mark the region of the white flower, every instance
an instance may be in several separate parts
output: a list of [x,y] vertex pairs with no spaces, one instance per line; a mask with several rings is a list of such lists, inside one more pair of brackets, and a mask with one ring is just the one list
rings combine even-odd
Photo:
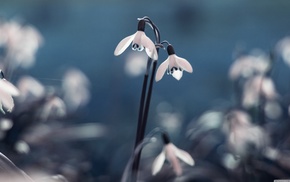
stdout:
[[248,108],[256,105],[259,103],[261,98],[259,97],[263,96],[266,100],[272,100],[278,98],[279,95],[278,94],[274,83],[272,79],[268,77],[264,77],[263,75],[258,75],[249,79],[245,84],[243,90],[243,95],[242,102],[243,106]]
[[140,20],[138,24],[138,28],[137,32],[132,35],[126,37],[122,40],[120,42],[117,46],[114,52],[114,55],[117,56],[123,53],[127,48],[130,44],[132,41],[132,50],[143,51],[145,47],[145,50],[148,56],[154,60],[157,60],[158,58],[157,50],[156,49],[155,45],[146,35],[144,31],[145,29],[145,22],[144,20]]
[[43,85],[38,81],[32,77],[28,76],[24,76],[18,81],[17,86],[19,89],[21,94],[20,95],[18,98],[18,101],[23,102],[33,102],[40,98],[44,96],[45,92],[45,89]]
[[2,79],[0,79],[0,109],[4,114],[3,106],[9,112],[11,112],[14,106],[14,102],[12,96],[17,96],[19,95],[19,91],[18,90],[15,86],[5,79],[2,71],[0,69],[0,71],[2,75]]
[[268,71],[270,66],[270,62],[269,58],[265,53],[257,51],[252,51],[254,52],[250,55],[248,55],[242,56],[235,60],[235,61],[231,66],[229,72],[229,76],[231,80],[235,80],[241,77],[247,78],[254,75],[255,74],[263,74]]
[[180,176],[182,173],[182,168],[181,168],[179,160],[177,158],[181,159],[183,161],[189,165],[192,166],[194,165],[194,161],[192,157],[185,151],[178,148],[173,144],[171,142],[170,143],[167,135],[163,134],[163,138],[165,145],[163,148],[162,152],[157,156],[153,163],[152,170],[152,175],[156,175],[161,169],[166,159],[172,164],[173,169],[176,174],[176,175]]
[[229,113],[228,113],[226,122],[224,123],[225,127],[225,131],[227,135],[227,144],[231,153],[237,157],[245,158],[251,154],[262,152],[261,151],[270,143],[269,138],[267,132],[261,127],[257,125],[253,124],[252,124],[250,116],[246,112],[238,110],[234,110]]
[[83,106],[87,103],[89,102],[90,97],[89,84],[90,86],[89,80],[84,73],[77,69],[72,68],[68,70],[64,76],[62,84],[62,88],[64,92],[64,101],[70,111],[73,111],[81,106]]
[[177,56],[172,46],[173,45],[168,45],[167,50],[169,56],[168,57],[159,67],[157,70],[156,76],[155,79],[157,81],[161,80],[166,70],[167,70],[167,74],[168,74],[172,75],[175,79],[180,80],[183,74],[183,70],[188,71],[186,72],[192,73],[192,67],[189,62],[185,59]]
[[7,53],[11,59],[10,58],[11,62],[9,65],[13,66],[13,68],[15,68],[19,66],[24,68],[28,68],[32,66],[34,64],[36,52],[41,45],[43,41],[43,39],[40,33],[33,27],[29,25],[21,26],[18,22],[14,21],[11,21],[4,24],[0,31],[1,35],[2,33],[4,34],[5,42],[4,42],[7,49]]
[[66,106],[62,99],[56,96],[52,96],[52,98],[51,98],[46,102],[44,106],[40,117],[44,120],[47,120],[50,116],[57,117],[64,117],[66,113]]

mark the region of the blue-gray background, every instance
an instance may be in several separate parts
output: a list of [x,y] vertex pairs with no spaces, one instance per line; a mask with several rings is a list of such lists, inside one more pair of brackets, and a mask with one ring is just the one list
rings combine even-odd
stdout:
[[[171,77],[167,76],[161,81],[154,85],[148,128],[156,127],[156,106],[161,102],[165,101],[173,106],[172,111],[181,113],[183,123],[180,134],[175,138],[177,145],[182,146],[182,141],[185,137],[184,132],[189,122],[207,109],[218,106],[231,101],[233,91],[228,76],[228,69],[233,60],[233,53],[238,49],[248,51],[254,48],[259,48],[265,51],[270,51],[281,38],[290,34],[290,1],[286,0],[218,0],[157,0],[138,1],[127,0],[0,0],[0,15],[8,19],[17,18],[36,27],[44,37],[45,42],[38,52],[36,65],[26,72],[38,79],[45,85],[57,85],[65,67],[76,67],[83,71],[91,81],[91,100],[87,107],[81,111],[77,122],[97,122],[106,125],[109,129],[108,135],[103,139],[91,141],[90,148],[97,157],[95,166],[96,174],[105,175],[119,176],[129,156],[134,141],[139,99],[143,77],[129,77],[124,73],[125,56],[132,50],[128,50],[122,55],[116,58],[113,53],[116,46],[121,39],[136,32],[137,17],[149,16],[161,30],[161,40],[165,39],[174,45],[177,54],[185,58],[191,63],[194,70],[192,74],[185,73],[181,81],[176,81]],[[277,74],[277,82],[288,80],[287,68],[283,68],[286,74]],[[167,58],[166,52],[162,51],[159,57],[161,62]],[[279,91],[285,93],[288,86],[280,84]],[[148,36],[153,36],[148,30]]]

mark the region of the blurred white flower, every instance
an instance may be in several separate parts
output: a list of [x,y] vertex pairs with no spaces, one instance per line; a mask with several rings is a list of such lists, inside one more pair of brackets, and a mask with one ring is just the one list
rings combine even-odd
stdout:
[[126,59],[125,66],[125,73],[130,76],[135,77],[133,76],[138,76],[144,73],[146,69],[147,63],[145,60],[147,59],[147,58],[146,54],[138,54],[134,52],[130,53]]
[[157,60],[158,58],[157,50],[156,49],[155,45],[146,35],[144,31],[145,29],[145,21],[143,20],[139,20],[137,32],[130,36],[123,38],[117,46],[114,52],[114,55],[117,56],[123,53],[131,43],[132,41],[132,48],[135,52],[135,50],[139,51],[143,51],[145,47],[145,50],[148,56],[154,60]]
[[233,155],[229,153],[224,153],[226,154],[223,154],[222,158],[222,162],[225,167],[231,170],[234,170],[237,166],[238,168],[238,166],[240,162],[239,160],[235,159]]
[[264,151],[264,156],[267,157],[267,158],[275,161],[276,160],[280,157],[281,154],[279,150],[275,149],[276,148],[267,147]]
[[20,66],[24,68],[26,68],[30,67],[34,64],[35,56],[36,52],[42,43],[42,37],[40,33],[33,27],[29,25],[23,26],[21,26],[18,22],[14,21],[10,21],[3,24],[0,30],[0,34],[2,33],[4,38],[1,39],[5,40],[4,43],[7,48],[7,53],[10,59],[9,60],[9,65],[10,65],[14,68]]
[[262,74],[266,72],[269,68],[270,61],[268,56],[266,56],[266,54],[262,52],[257,52],[259,53],[254,54],[242,56],[236,59],[234,63],[231,66],[229,72],[229,76],[231,80],[235,80],[240,77],[244,77],[246,78],[254,75],[255,74]]
[[22,77],[21,77],[17,84],[17,86],[20,91],[20,95],[18,98],[19,101],[24,102],[29,101],[27,102],[32,102],[42,97],[45,93],[45,89],[43,85],[38,81],[32,77],[30,76],[24,76]]
[[183,123],[182,116],[180,113],[172,112],[161,112],[163,113],[158,113],[158,119],[160,126],[170,133],[172,134],[176,134],[180,132],[181,131],[182,123]]
[[265,104],[264,111],[265,111],[265,115],[269,118],[275,120],[273,119],[278,119],[281,115],[282,117],[283,110],[282,112],[282,108],[277,101],[275,101],[269,100],[271,101],[267,101]]
[[64,93],[64,100],[69,110],[74,110],[88,103],[88,102],[90,98],[89,84],[90,84],[88,79],[80,70],[74,69],[69,69],[65,74],[63,80],[62,88]]
[[202,133],[221,128],[224,120],[224,113],[220,111],[210,110],[209,110],[205,112],[196,120],[193,120],[190,124],[190,126],[186,134],[189,138],[193,140],[194,139]]
[[250,107],[254,106],[259,103],[260,99],[261,95],[262,96],[267,100],[272,100],[277,98],[278,96],[274,83],[271,78],[266,77],[262,75],[257,75],[247,80],[245,84],[244,85],[243,92],[242,105],[245,107]]
[[2,77],[0,80],[0,110],[4,113],[6,112],[3,110],[3,106],[9,112],[11,112],[14,107],[14,102],[12,96],[18,96],[19,94],[19,92],[17,88],[11,83],[4,78],[4,75],[2,71],[0,70]]
[[44,120],[47,120],[50,116],[53,117],[61,117],[65,116],[66,112],[66,107],[64,102],[63,101],[63,100],[56,96],[54,96],[48,100],[43,107],[40,117]]
[[161,169],[166,159],[170,162],[176,175],[180,176],[182,173],[182,169],[179,162],[178,158],[186,163],[191,166],[195,165],[194,164],[194,161],[192,157],[185,151],[178,148],[173,144],[169,141],[169,139],[167,135],[163,134],[163,138],[165,146],[164,146],[162,151],[156,158],[153,163],[152,170],[152,175],[156,175]]
[[17,141],[14,147],[17,152],[24,154],[28,154],[30,150],[30,148],[28,144],[24,141],[20,140],[21,141]]
[[269,143],[269,138],[266,131],[261,127],[253,124],[251,123],[250,116],[246,113],[242,111],[237,110],[233,110],[228,114],[226,118],[225,125],[227,125],[228,129],[227,131],[226,129],[227,138],[227,142],[230,150],[233,154],[234,155],[238,157],[245,157],[256,152],[257,153],[261,152]]
[[277,51],[281,56],[287,65],[290,66],[290,37],[288,36],[284,38],[277,43],[276,47]]
[[155,80],[157,81],[161,80],[167,69],[167,74],[172,75],[175,79],[180,80],[183,74],[183,70],[188,71],[186,72],[192,73],[192,67],[188,61],[186,59],[179,57],[176,55],[172,45],[168,45],[167,50],[168,54],[168,58],[161,64],[157,70]]
[[13,125],[13,121],[11,119],[5,118],[1,118],[0,121],[0,130],[5,131],[7,131],[11,129]]

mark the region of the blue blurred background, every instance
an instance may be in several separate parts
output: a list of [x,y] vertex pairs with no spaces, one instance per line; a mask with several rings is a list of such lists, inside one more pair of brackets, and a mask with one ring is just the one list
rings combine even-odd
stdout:
[[[139,100],[143,76],[129,76],[124,69],[127,57],[133,52],[128,48],[122,56],[115,57],[113,53],[116,46],[120,40],[136,31],[138,18],[148,15],[159,28],[161,33],[161,40],[168,40],[175,48],[176,54],[187,59],[191,64],[194,70],[192,74],[184,72],[182,80],[178,81],[166,75],[160,82],[155,82],[149,116],[147,132],[157,126],[165,126],[168,124],[160,122],[160,112],[167,113],[176,113],[177,120],[173,127],[171,134],[176,144],[180,146],[185,146],[185,131],[188,123],[209,108],[221,106],[230,102],[233,95],[232,85],[228,78],[229,67],[233,61],[235,53],[239,51],[249,51],[256,48],[269,52],[281,38],[290,34],[290,1],[284,0],[218,0],[162,0],[156,1],[108,0],[0,0],[0,15],[6,19],[17,19],[25,24],[29,24],[37,28],[44,38],[44,43],[37,53],[36,65],[26,71],[45,85],[56,85],[60,83],[63,71],[69,67],[76,67],[87,75],[91,83],[91,99],[88,105],[80,111],[78,118],[72,122],[87,123],[94,122],[104,124],[108,129],[107,135],[100,139],[80,142],[76,145],[90,152],[93,168],[93,176],[100,181],[109,181],[120,178],[132,151],[137,123]],[[167,52],[161,50],[159,57],[159,63],[167,58]],[[284,92],[290,87],[281,84],[278,91]],[[146,30],[147,35],[153,39],[153,35],[148,26]],[[283,79],[283,76],[276,74],[277,78]]]

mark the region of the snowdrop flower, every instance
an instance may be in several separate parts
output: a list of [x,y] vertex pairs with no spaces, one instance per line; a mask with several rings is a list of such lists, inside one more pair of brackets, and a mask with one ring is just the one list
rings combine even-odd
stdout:
[[145,47],[145,50],[148,56],[154,60],[157,60],[158,58],[157,50],[156,49],[155,45],[146,35],[144,31],[145,29],[145,20],[140,20],[138,24],[138,27],[137,32],[131,35],[126,37],[122,40],[120,42],[117,46],[114,52],[114,55],[117,56],[123,53],[132,42],[132,49],[135,51],[143,51]]
[[244,158],[252,154],[258,153],[262,151],[269,143],[269,138],[267,132],[261,127],[252,123],[250,117],[246,112],[238,110],[229,111],[231,112],[227,114],[227,115],[225,124],[227,128],[225,131],[227,135],[227,144],[230,150],[235,157],[239,157]]
[[0,71],[2,78],[0,80],[0,109],[4,114],[3,106],[9,112],[11,112],[14,106],[14,102],[12,96],[17,96],[19,95],[19,91],[18,90],[15,86],[5,79],[3,72],[0,69]]
[[12,60],[10,64],[15,68],[19,66],[24,68],[28,68],[32,66],[34,64],[36,52],[41,45],[43,41],[43,39],[40,33],[33,27],[29,25],[21,26],[18,22],[14,21],[4,23],[1,34],[2,33],[3,33],[5,37],[5,42],[7,49],[8,54]]
[[245,84],[243,90],[242,103],[244,107],[249,108],[253,106],[255,106],[259,103],[261,99],[260,96],[263,96],[266,100],[270,100],[277,99],[279,95],[278,94],[274,83],[272,79],[268,77],[266,77],[262,75],[258,75],[249,79]]
[[185,151],[178,148],[173,144],[170,141],[168,135],[167,136],[164,132],[162,136],[163,137],[163,141],[165,145],[163,148],[162,152],[157,156],[153,163],[152,170],[152,175],[156,175],[161,169],[166,159],[172,164],[173,169],[176,174],[176,175],[180,176],[182,173],[182,169],[180,165],[180,163],[177,158],[181,159],[183,161],[189,165],[192,166],[194,165],[194,161],[190,155]]
[[236,80],[241,77],[247,78],[256,74],[263,74],[267,72],[269,70],[270,66],[270,60],[268,56],[265,53],[261,52],[255,51],[250,55],[248,55],[242,56],[236,59],[234,63],[231,66],[229,72],[229,78],[232,80]]
[[166,70],[167,70],[167,74],[172,75],[175,79],[180,80],[183,74],[183,70],[188,71],[186,72],[192,73],[192,67],[188,61],[186,59],[179,57],[176,55],[172,45],[168,45],[167,50],[169,56],[168,57],[159,67],[157,70],[156,76],[155,79],[157,81],[161,80]]

